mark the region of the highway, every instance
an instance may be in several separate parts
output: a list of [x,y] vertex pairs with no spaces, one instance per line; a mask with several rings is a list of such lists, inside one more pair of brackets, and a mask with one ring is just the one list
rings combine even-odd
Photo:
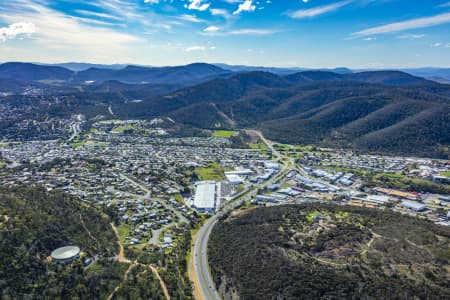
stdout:
[[[197,295],[198,300],[206,299],[207,300],[217,300],[221,299],[220,295],[217,290],[209,268],[207,252],[208,239],[213,228],[216,223],[221,216],[229,212],[257,195],[259,188],[264,188],[281,179],[282,179],[292,165],[292,161],[290,159],[288,164],[284,165],[280,173],[264,183],[250,187],[234,196],[234,198],[220,207],[217,213],[209,218],[200,229],[192,249],[192,255],[194,272],[192,273],[195,292]],[[250,131],[260,137],[261,139],[279,160],[282,156],[272,145],[272,143],[265,139],[261,132],[257,131]]]
[[207,253],[207,246],[209,237],[211,232],[219,217],[237,207],[257,194],[257,188],[252,188],[254,189],[247,190],[240,193],[236,196],[234,201],[229,202],[221,208],[219,212],[208,219],[206,223],[200,228],[192,253],[194,262],[195,273],[197,277],[198,286],[196,288],[200,289],[200,295],[202,295],[202,299],[212,300],[221,299],[220,295],[216,289],[215,284],[210,272]]

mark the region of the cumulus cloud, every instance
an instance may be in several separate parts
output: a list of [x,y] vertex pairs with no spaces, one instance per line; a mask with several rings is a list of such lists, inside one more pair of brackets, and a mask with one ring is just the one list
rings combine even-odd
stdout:
[[0,28],[0,41],[4,41],[25,35],[30,35],[36,32],[36,26],[32,23],[19,22],[10,25],[7,27]]
[[185,8],[189,9],[190,10],[194,10],[203,11],[207,10],[210,6],[210,3],[203,3],[202,4],[203,0],[189,0],[190,3],[189,4],[185,4]]
[[202,31],[207,32],[216,32],[220,30],[220,28],[215,26],[209,26]]
[[[10,26],[2,29],[2,36],[10,38],[22,34],[30,34],[35,31],[35,37],[31,42],[33,46],[33,50],[16,48],[28,55],[29,59],[39,60],[40,57],[44,57],[48,62],[49,58],[49,53],[54,53],[58,55],[58,59],[68,59],[68,57],[76,57],[87,60],[94,58],[107,56],[121,58],[126,57],[133,46],[133,43],[142,42],[142,40],[136,36],[126,33],[108,28],[93,26],[75,17],[51,9],[39,4],[41,2],[24,0],[16,3],[14,7],[1,6],[4,3],[0,3],[0,8],[3,8],[0,20],[10,24],[22,24],[19,26]],[[18,55],[10,51],[5,57],[10,60]],[[32,20],[32,25],[28,25],[31,23],[21,23],[22,20]],[[0,48],[1,56],[6,54],[2,53]]]
[[242,3],[240,4],[239,5],[236,11],[233,12],[234,15],[237,15],[243,12],[250,12],[255,11],[256,7],[253,3],[253,1],[251,0],[246,0]]

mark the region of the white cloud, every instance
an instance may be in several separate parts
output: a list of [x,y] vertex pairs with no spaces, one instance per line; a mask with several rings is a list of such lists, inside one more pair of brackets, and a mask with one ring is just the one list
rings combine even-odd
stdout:
[[263,29],[240,29],[238,30],[230,31],[229,34],[234,35],[270,35],[278,32],[277,30]]
[[402,39],[404,39],[415,40],[424,38],[426,35],[424,34],[404,34],[406,35],[402,35],[397,38]]
[[236,11],[233,12],[234,15],[240,14],[242,12],[250,12],[255,11],[256,7],[257,6],[253,5],[253,1],[251,0],[245,0],[243,3],[239,4],[239,5]]
[[363,39],[366,41],[374,41],[378,39],[374,37],[373,37],[367,37]]
[[226,10],[225,9],[211,8],[210,11],[213,16],[221,16],[225,18],[229,18],[231,17],[230,13]]
[[202,31],[207,32],[216,32],[220,30],[220,28],[215,26],[209,26]]
[[200,51],[205,51],[206,49],[206,47],[202,46],[192,46],[184,49],[185,52]]
[[400,22],[392,23],[380,26],[377,26],[353,33],[352,36],[365,36],[372,35],[389,33],[403,31],[413,29],[429,27],[443,24],[450,23],[450,13],[443,13],[445,14],[434,15],[436,16],[418,18]]
[[159,0],[144,0],[144,3],[157,4],[159,4]]
[[445,2],[447,3],[443,3],[437,6],[439,8],[445,8],[450,7],[450,2]]
[[203,0],[189,0],[190,3],[189,4],[185,4],[185,8],[189,9],[190,10],[196,10],[203,11],[207,10],[210,6],[210,3],[203,3],[202,4]]
[[4,42],[9,39],[13,39],[24,35],[30,35],[36,32],[36,27],[33,23],[17,22],[19,23],[14,23],[10,25],[7,27],[0,28],[0,41]]
[[345,1],[341,1],[327,5],[321,6],[316,7],[308,9],[304,9],[298,10],[287,14],[292,18],[298,19],[303,18],[310,18],[314,17],[330,12],[334,11],[338,9],[351,3],[353,1],[351,0],[343,0]]
[[[57,59],[56,57],[50,58],[49,53],[56,53],[60,59],[72,57],[76,57],[81,60],[91,60],[95,57],[105,57],[105,56],[121,58],[122,57],[128,57],[129,50],[136,46],[132,43],[143,41],[141,39],[133,35],[121,32],[113,29],[90,25],[79,19],[51,9],[39,4],[39,1],[23,0],[17,2],[10,10],[9,7],[0,5],[2,12],[0,16],[0,20],[4,22],[13,24],[22,22],[24,20],[32,20],[33,25],[21,26],[19,31],[29,33],[35,30],[34,39],[30,42],[33,50],[28,49],[28,59],[31,60],[45,54],[46,60]],[[15,57],[15,53],[11,53],[8,57]]]
[[109,19],[119,21],[123,21],[124,19],[120,17],[115,16],[110,14],[96,12],[84,10],[75,10],[76,13],[86,16],[91,16],[105,19]]
[[204,23],[205,21],[200,19],[193,15],[185,14],[183,15],[177,16],[178,19],[194,23]]

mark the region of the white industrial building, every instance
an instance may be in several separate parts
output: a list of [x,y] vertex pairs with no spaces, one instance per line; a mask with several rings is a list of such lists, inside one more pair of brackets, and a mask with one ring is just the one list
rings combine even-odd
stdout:
[[377,205],[381,205],[386,203],[389,202],[389,198],[388,196],[380,195],[369,195],[362,201],[372,203]]
[[243,183],[244,182],[243,178],[238,175],[230,174],[226,174],[226,177],[229,182],[233,185],[239,185]]
[[245,176],[252,175],[254,172],[250,169],[239,169],[241,170],[227,171],[223,173],[227,176],[230,175]]
[[423,204],[415,201],[405,200],[401,202],[401,205],[406,208],[409,209],[413,210],[418,212],[423,211],[427,209],[426,205]]
[[196,189],[194,197],[192,207],[201,212],[205,212],[210,213],[214,212],[216,205],[216,183],[213,181],[204,181],[202,182],[198,182],[194,185],[196,185]]

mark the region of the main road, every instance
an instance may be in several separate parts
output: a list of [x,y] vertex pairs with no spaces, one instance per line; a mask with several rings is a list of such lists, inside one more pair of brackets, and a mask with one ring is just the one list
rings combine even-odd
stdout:
[[[197,300],[220,300],[221,298],[219,293],[217,290],[209,268],[207,248],[209,237],[214,226],[220,217],[234,209],[257,195],[259,188],[263,188],[269,186],[274,182],[281,179],[286,173],[290,165],[283,165],[283,169],[280,173],[264,183],[249,188],[235,195],[232,200],[231,200],[220,208],[217,213],[210,217],[199,230],[196,236],[193,240],[195,241],[191,253],[191,260],[190,265],[191,271],[189,274],[194,284],[194,295]],[[261,132],[257,131],[250,131],[260,137],[260,138],[268,147],[272,152],[279,160],[282,156],[273,146],[271,142],[265,139]]]

